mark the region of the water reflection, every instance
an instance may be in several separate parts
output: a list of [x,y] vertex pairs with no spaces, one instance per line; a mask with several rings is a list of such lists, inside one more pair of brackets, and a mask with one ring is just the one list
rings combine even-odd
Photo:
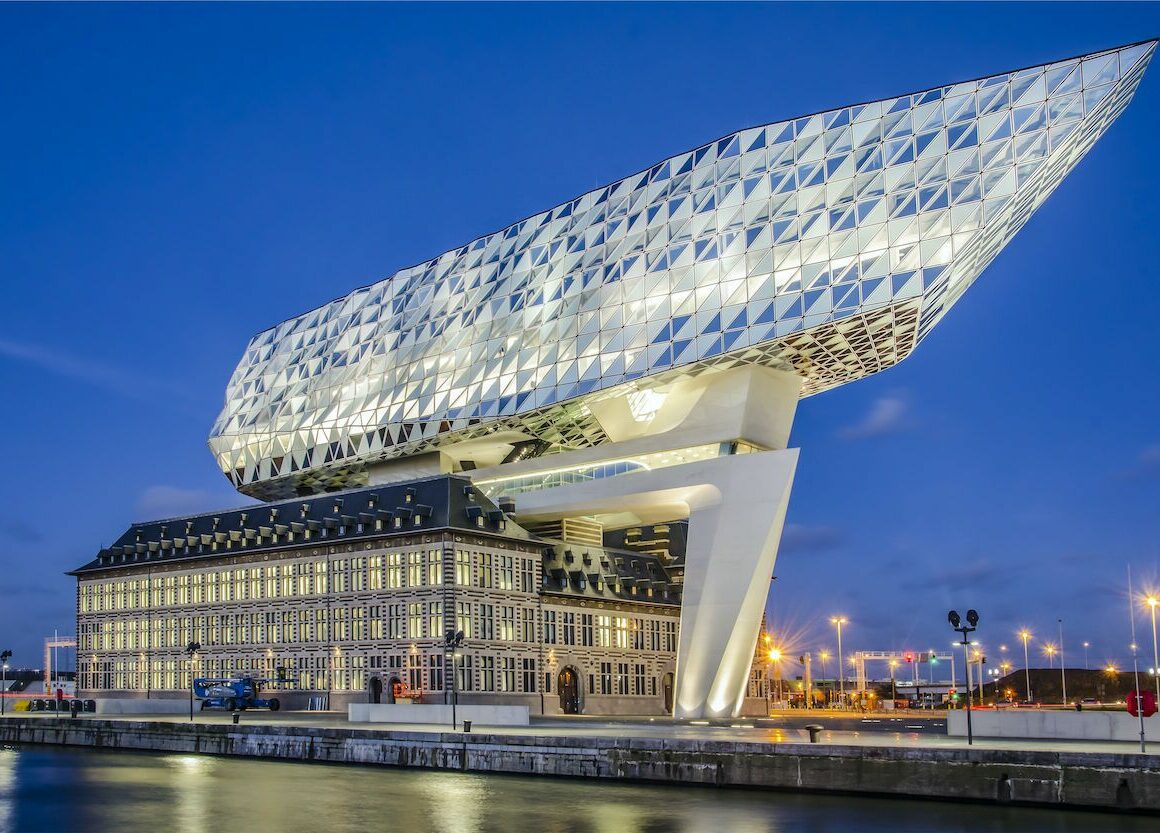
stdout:
[[1005,831],[1084,833],[1155,831],[1155,820],[1050,810],[1004,809],[962,805],[575,780],[296,764],[176,755],[23,747],[0,749],[0,833],[115,831],[119,833],[205,833],[226,828],[244,833],[401,830],[413,833],[710,833],[955,833]]

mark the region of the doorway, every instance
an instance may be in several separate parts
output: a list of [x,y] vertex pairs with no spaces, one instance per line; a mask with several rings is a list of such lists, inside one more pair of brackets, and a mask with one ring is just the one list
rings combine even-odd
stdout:
[[375,704],[379,704],[381,701],[383,687],[381,678],[377,676],[371,678],[370,690],[371,703]]
[[569,666],[561,670],[558,677],[557,686],[561,709],[564,714],[581,714],[579,673],[573,668]]
[[673,673],[669,672],[662,677],[662,686],[664,705],[664,709],[666,713],[671,715],[673,712],[673,699],[674,677]]

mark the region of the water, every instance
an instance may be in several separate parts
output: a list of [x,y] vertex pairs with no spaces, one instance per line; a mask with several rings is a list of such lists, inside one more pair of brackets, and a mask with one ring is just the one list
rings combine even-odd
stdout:
[[1080,833],[1157,831],[1157,819],[1041,809],[1012,809],[959,804],[605,782],[271,762],[172,754],[135,753],[26,746],[0,748],[0,832],[90,833],[330,833],[334,831],[388,831],[392,833],[693,833],[869,833],[986,833],[1000,831]]

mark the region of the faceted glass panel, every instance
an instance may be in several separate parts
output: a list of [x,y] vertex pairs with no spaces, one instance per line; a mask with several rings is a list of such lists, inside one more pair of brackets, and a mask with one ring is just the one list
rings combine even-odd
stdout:
[[803,378],[806,396],[890,367],[909,354],[1128,104],[1155,48],[1148,43],[744,130],[674,157],[279,324],[253,337],[227,387],[225,406],[212,429],[210,445],[222,469],[241,491],[267,498],[365,482],[365,465],[504,430],[537,440],[538,453],[597,444],[607,439],[586,406],[594,399],[646,390],[684,376],[752,363],[793,370]]

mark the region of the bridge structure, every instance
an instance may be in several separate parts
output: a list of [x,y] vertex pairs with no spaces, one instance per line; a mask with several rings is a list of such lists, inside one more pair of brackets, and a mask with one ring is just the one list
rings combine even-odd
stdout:
[[[935,680],[936,666],[944,661],[949,664],[951,675],[949,683],[950,688],[957,688],[955,658],[954,654],[949,652],[943,653],[931,649],[926,651],[903,650],[899,651],[856,651],[851,656],[851,663],[854,667],[855,685],[855,692],[865,692],[868,687],[867,664],[885,664],[896,684],[917,687],[923,686],[948,685],[947,680]],[[921,667],[925,664],[928,672],[924,676]]]

